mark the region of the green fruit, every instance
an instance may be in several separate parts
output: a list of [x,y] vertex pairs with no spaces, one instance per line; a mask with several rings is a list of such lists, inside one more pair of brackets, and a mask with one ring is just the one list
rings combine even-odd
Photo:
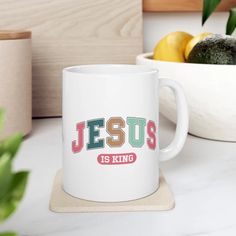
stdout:
[[189,55],[187,62],[191,63],[212,64],[223,64],[236,65],[236,38],[230,36],[215,35],[206,38],[195,45]]

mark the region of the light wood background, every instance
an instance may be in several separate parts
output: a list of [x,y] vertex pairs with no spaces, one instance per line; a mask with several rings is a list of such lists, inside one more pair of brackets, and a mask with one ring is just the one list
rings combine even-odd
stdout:
[[[202,10],[202,6],[203,0],[143,0],[143,10],[146,12],[189,12],[200,11]],[[236,6],[236,0],[222,0],[222,1],[219,6],[218,5],[217,11],[227,11],[231,8],[235,6]]]
[[141,0],[54,0],[21,0],[17,1],[7,0],[0,0],[0,29],[23,29],[32,31],[33,51],[33,117],[56,116],[61,115],[61,93],[62,69],[68,66],[80,64],[107,63],[134,63],[136,55],[142,52],[142,4]]

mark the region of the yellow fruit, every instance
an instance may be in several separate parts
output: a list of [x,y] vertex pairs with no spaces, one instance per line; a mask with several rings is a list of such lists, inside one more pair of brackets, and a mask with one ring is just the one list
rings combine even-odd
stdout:
[[193,38],[193,36],[185,32],[177,31],[179,32],[174,32],[170,33],[160,40],[156,46],[154,50],[154,54],[153,59],[156,60],[168,61],[177,62],[185,62],[185,56],[184,56],[187,43]]
[[200,41],[204,39],[208,36],[212,35],[212,33],[206,32],[203,33],[194,37],[187,43],[185,51],[185,59],[187,60],[190,53],[194,46]]

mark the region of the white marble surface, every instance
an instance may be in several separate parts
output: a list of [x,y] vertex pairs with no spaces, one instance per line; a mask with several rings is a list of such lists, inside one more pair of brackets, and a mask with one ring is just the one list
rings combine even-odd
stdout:
[[[114,236],[122,235],[137,236],[141,235],[158,236],[230,236],[236,235],[236,144],[212,141],[197,138],[189,135],[183,150],[176,159],[161,164],[162,169],[175,197],[176,203],[175,209],[164,212],[109,213],[58,214],[49,211],[48,207],[52,184],[56,172],[61,166],[62,153],[61,146],[61,119],[44,119],[34,120],[34,131],[25,141],[15,162],[15,169],[31,169],[31,174],[29,183],[25,197],[17,212],[6,222],[0,226],[0,231],[7,230],[15,230],[25,236],[67,236],[110,235]],[[163,118],[161,118],[161,146],[166,145],[171,139],[175,128],[173,124]]]

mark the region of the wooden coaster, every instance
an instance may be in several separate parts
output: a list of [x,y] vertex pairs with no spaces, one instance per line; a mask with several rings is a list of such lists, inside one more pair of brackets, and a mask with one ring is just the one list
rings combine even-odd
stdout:
[[101,212],[138,211],[158,211],[169,210],[174,208],[175,204],[173,195],[168,186],[166,182],[162,173],[160,171],[160,186],[158,190],[153,194],[143,198],[137,200],[131,201],[112,203],[105,203],[90,201],[88,201],[73,197],[65,192],[64,191],[61,186],[62,171],[60,169],[56,175],[53,186],[50,202],[50,210],[55,212],[66,213],[75,212],[73,213],[92,212]]

